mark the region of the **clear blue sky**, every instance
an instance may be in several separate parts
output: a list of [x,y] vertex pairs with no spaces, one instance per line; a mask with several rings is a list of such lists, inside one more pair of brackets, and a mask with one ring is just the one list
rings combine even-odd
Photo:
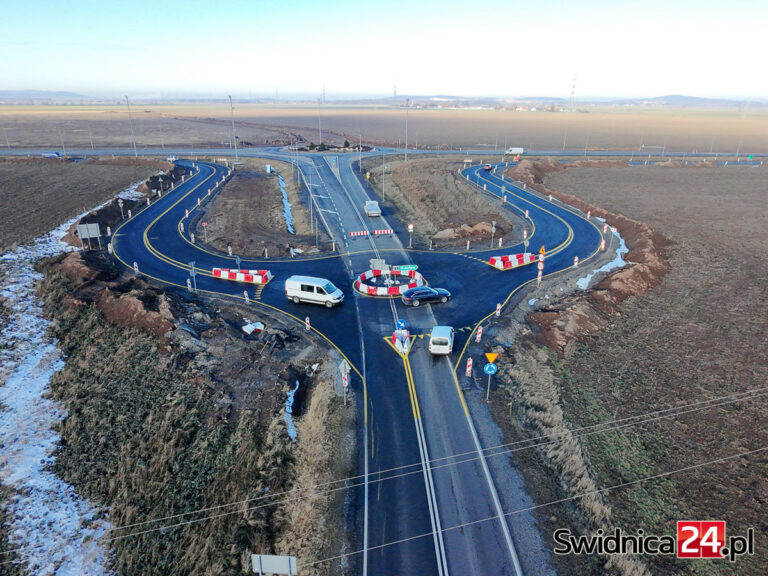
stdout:
[[677,93],[689,95],[768,98],[768,75],[764,73],[768,24],[768,2],[762,1],[615,0],[545,1],[490,0],[483,2],[444,0],[317,1],[227,0],[215,1],[1,0],[3,23],[0,39],[0,89],[66,90],[88,94],[173,95],[188,93],[241,96],[258,95],[320,94],[324,84],[328,99],[343,94],[391,94],[395,83],[400,94],[435,94],[509,96],[539,95],[569,97],[574,74],[578,96],[654,96]]

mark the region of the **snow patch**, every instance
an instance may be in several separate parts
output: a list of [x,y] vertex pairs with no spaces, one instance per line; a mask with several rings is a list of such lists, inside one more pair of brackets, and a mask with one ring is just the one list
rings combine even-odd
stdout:
[[616,257],[610,262],[598,269],[594,270],[586,276],[581,278],[577,282],[577,286],[583,290],[588,288],[590,282],[595,275],[602,272],[608,272],[614,269],[624,267],[626,263],[622,256],[628,252],[628,248],[627,248],[624,240],[617,231],[612,231],[613,235],[617,237],[620,243],[620,245],[616,253]]
[[534,306],[537,300],[537,298],[533,298],[528,301],[529,306]]
[[282,195],[283,207],[283,211],[287,229],[290,234],[295,234],[295,231],[293,227],[293,222],[291,209],[291,205],[288,199],[287,194],[285,190],[285,184],[283,179],[281,175],[278,175],[278,181],[280,189]]
[[292,410],[295,393],[299,390],[300,382],[297,380],[294,388],[288,393],[288,397],[285,404],[284,420],[287,426],[287,432],[292,441],[295,442],[297,438],[297,430],[292,418]]
[[[10,525],[9,538],[27,572],[43,575],[71,576],[108,574],[109,551],[99,544],[111,527],[106,513],[79,496],[73,487],[56,477],[50,470],[60,437],[52,428],[66,416],[59,404],[47,397],[51,376],[65,365],[56,341],[47,334],[49,323],[43,316],[42,304],[35,294],[35,285],[43,276],[33,269],[35,260],[75,250],[62,240],[67,232],[87,212],[71,219],[32,243],[0,255],[0,294],[7,302],[12,312],[8,323],[0,332],[0,401],[0,445],[4,446],[0,465],[0,481],[15,494],[6,502]],[[118,194],[122,198],[133,199],[142,197],[136,190],[138,183]],[[109,204],[111,198],[93,209],[97,210]]]

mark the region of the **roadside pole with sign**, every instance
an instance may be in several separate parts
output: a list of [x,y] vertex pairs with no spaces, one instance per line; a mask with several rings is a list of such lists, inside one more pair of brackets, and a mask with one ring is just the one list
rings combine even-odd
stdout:
[[197,292],[196,281],[196,276],[195,261],[191,261],[190,264],[190,275],[194,284],[194,290],[195,294]]
[[483,370],[488,376],[488,381],[486,397],[486,402],[490,401],[489,400],[490,387],[491,381],[491,377],[498,371],[498,367],[496,366],[495,362],[498,356],[498,353],[486,353],[485,355],[488,361],[488,363],[484,366]]
[[346,407],[347,401],[347,393],[349,382],[349,373],[351,369],[349,364],[345,358],[340,364],[339,369],[341,374],[344,399],[344,403]]

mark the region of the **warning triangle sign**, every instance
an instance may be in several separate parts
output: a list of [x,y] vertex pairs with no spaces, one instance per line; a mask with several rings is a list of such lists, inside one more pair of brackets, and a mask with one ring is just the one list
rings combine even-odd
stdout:
[[489,363],[493,364],[497,358],[498,357],[498,353],[485,353],[485,355]]
[[539,254],[545,255],[545,247],[543,244],[540,249]]

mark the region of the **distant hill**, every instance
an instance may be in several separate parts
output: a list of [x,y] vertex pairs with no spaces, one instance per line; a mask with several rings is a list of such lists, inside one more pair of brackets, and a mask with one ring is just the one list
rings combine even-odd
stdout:
[[728,99],[705,98],[681,95],[667,95],[663,96],[650,98],[635,98],[609,101],[608,103],[613,105],[632,106],[649,106],[683,108],[742,108],[747,102],[749,106],[765,107],[768,103],[761,101],[752,101]]
[[4,101],[21,102],[66,102],[91,100],[91,97],[81,94],[63,91],[27,90],[0,90],[0,100]]

